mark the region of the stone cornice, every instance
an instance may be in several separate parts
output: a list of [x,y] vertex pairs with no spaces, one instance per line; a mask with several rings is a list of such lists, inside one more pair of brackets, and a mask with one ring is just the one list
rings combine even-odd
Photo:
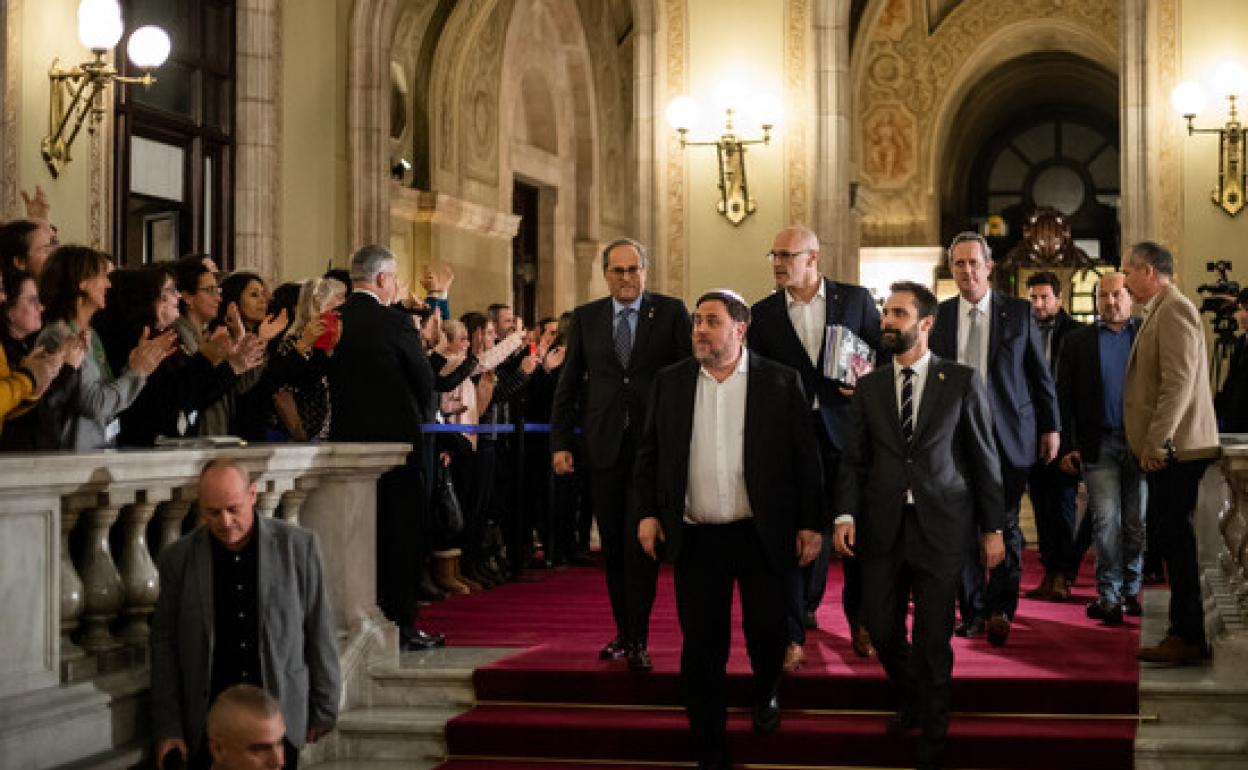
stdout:
[[495,210],[483,205],[462,200],[442,192],[418,190],[395,183],[391,188],[390,212],[392,216],[406,221],[441,224],[472,233],[502,240],[510,240],[516,236],[521,216]]

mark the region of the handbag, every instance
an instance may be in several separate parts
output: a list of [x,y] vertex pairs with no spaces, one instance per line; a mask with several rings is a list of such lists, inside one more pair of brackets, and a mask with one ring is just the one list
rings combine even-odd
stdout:
[[435,530],[447,539],[456,537],[463,531],[464,525],[463,511],[453,485],[452,477],[449,467],[439,463],[433,497],[432,524]]

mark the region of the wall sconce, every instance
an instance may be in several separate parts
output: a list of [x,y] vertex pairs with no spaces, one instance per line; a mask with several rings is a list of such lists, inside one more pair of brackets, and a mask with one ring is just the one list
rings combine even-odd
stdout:
[[1226,97],[1228,104],[1228,117],[1223,126],[1216,128],[1195,128],[1192,121],[1205,105],[1205,92],[1195,81],[1186,81],[1178,85],[1171,94],[1172,104],[1176,111],[1186,119],[1189,136],[1198,133],[1217,134],[1219,138],[1218,181],[1212,192],[1212,202],[1231,216],[1237,215],[1244,206],[1244,198],[1248,185],[1248,171],[1245,167],[1245,128],[1238,118],[1236,102],[1248,82],[1248,74],[1238,63],[1228,62],[1221,65],[1215,72],[1212,85],[1215,93]]
[[772,130],[777,124],[782,114],[782,106],[778,98],[770,95],[753,97],[751,107],[763,135],[758,138],[743,138],[736,130],[738,107],[724,105],[724,123],[719,138],[703,140],[688,140],[688,132],[698,124],[701,110],[696,101],[687,96],[676,97],[667,107],[666,116],[669,125],[679,133],[682,150],[688,146],[713,146],[717,148],[720,199],[717,205],[718,212],[735,225],[739,225],[748,216],[756,211],[756,202],[749,192],[745,163],[745,147],[752,144],[769,144]]
[[149,88],[156,80],[149,71],[164,63],[170,52],[170,38],[160,27],[145,26],[134,31],[128,40],[127,51],[132,64],[145,71],[141,77],[122,77],[103,57],[119,43],[124,29],[119,2],[115,0],[82,0],[78,9],[78,32],[80,41],[94,53],[94,59],[69,69],[60,69],[59,60],[54,60],[49,72],[51,91],[49,117],[49,133],[41,142],[42,156],[52,176],[57,178],[62,168],[72,160],[70,150],[84,123],[89,117],[88,130],[92,134],[105,114],[104,89],[112,82],[141,84]]

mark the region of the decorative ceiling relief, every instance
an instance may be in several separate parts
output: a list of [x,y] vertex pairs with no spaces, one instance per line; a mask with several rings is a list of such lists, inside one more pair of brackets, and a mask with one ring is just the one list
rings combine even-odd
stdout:
[[467,175],[478,181],[491,186],[499,185],[499,104],[502,76],[503,43],[514,0],[499,0],[473,40],[465,74],[463,99],[467,109],[465,115],[468,123],[460,133],[465,161],[464,170]]
[[577,7],[584,26],[591,58],[596,99],[600,165],[603,183],[599,188],[601,198],[600,207],[602,222],[612,234],[627,234],[632,228],[631,217],[633,195],[630,152],[633,142],[633,47],[631,41],[631,8],[625,5],[597,0],[577,0]]
[[956,112],[963,96],[975,83],[958,85],[960,93],[950,93],[951,86],[993,57],[1005,63],[999,52],[1002,38],[1019,39],[1019,25],[1033,22],[1026,35],[1047,35],[1063,42],[1077,36],[1069,51],[1080,45],[1100,46],[1116,62],[1119,45],[1119,0],[1083,0],[1074,3],[1057,0],[963,0],[957,3],[922,0],[875,0],[866,11],[852,67],[855,100],[854,153],[863,186],[863,246],[934,242],[938,237],[938,214],[931,193],[939,180],[931,179],[937,129],[942,120],[941,109]]

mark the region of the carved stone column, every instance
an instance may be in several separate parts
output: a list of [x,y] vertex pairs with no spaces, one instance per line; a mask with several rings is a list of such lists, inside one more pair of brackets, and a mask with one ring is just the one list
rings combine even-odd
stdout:
[[80,566],[84,588],[83,636],[82,645],[87,651],[98,656],[110,653],[120,648],[120,644],[111,634],[109,626],[118,615],[123,603],[124,593],[120,575],[112,557],[109,541],[109,530],[119,517],[120,506],[117,502],[107,499],[85,510],[86,542]]
[[159,506],[160,535],[155,554],[159,556],[168,546],[175,542],[181,537],[183,521],[188,513],[197,494],[193,487],[174,491],[173,498]]
[[125,529],[120,561],[120,570],[124,596],[124,607],[122,611],[125,622],[119,634],[120,638],[142,655],[146,654],[150,634],[149,621],[159,594],[159,576],[148,549],[146,534],[147,523],[152,519],[160,501],[169,494],[166,490],[145,490],[139,492],[137,502],[122,509],[122,519]]
[[292,486],[288,479],[271,479],[257,481],[257,486],[259,490],[256,507],[261,516],[268,518],[273,516],[282,499],[283,493]]
[[296,480],[294,487],[283,495],[280,507],[282,520],[295,525],[300,525],[300,511],[310,492],[319,485],[319,479],[315,477],[303,477]]
[[[1208,552],[1202,557],[1203,577],[1202,583],[1206,632],[1213,649],[1214,668],[1220,679],[1248,682],[1248,444],[1226,443],[1220,468],[1227,482],[1225,496],[1212,494],[1208,490],[1222,485],[1204,484],[1196,516],[1197,532],[1217,541],[1218,553]],[[1216,528],[1202,526],[1214,517]]]
[[62,680],[73,681],[90,674],[82,670],[87,659],[85,651],[71,640],[71,636],[78,630],[84,606],[83,583],[72,561],[69,550],[69,537],[79,519],[79,511],[71,506],[66,505],[61,508],[60,555],[60,606],[61,658]]

